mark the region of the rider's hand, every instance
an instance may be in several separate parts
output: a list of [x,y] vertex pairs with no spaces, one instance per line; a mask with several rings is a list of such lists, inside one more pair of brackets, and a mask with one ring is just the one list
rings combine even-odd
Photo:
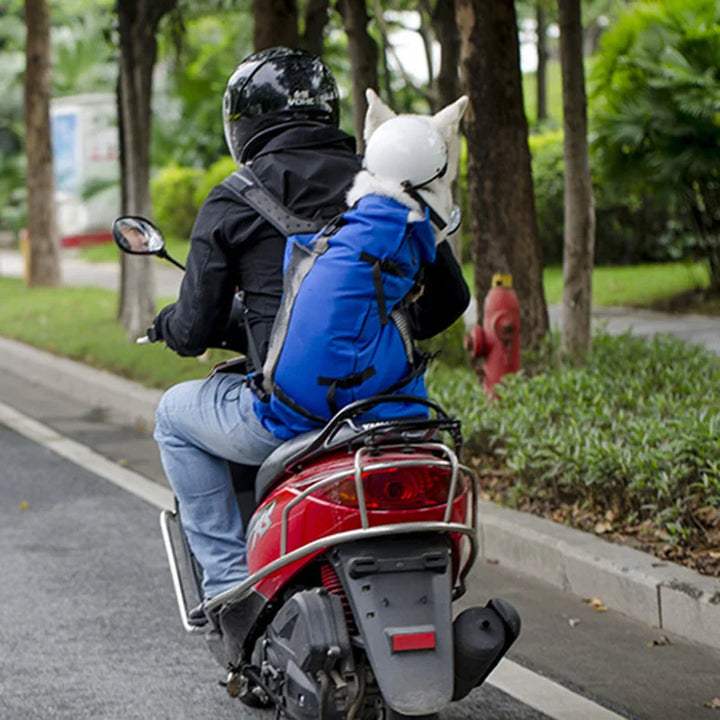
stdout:
[[147,337],[150,342],[158,342],[162,340],[162,337],[158,328],[154,324],[148,328],[146,333]]

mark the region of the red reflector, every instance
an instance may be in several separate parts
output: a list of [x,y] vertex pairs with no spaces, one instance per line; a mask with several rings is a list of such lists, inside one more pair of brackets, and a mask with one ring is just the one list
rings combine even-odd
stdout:
[[425,632],[421,633],[399,634],[392,636],[392,652],[398,652],[430,649],[434,649],[436,645],[434,632]]

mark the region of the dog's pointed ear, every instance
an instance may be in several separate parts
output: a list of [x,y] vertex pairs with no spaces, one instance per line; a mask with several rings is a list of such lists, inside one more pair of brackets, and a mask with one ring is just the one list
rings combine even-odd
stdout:
[[368,106],[365,119],[363,136],[366,144],[371,136],[380,125],[392,118],[396,117],[396,113],[383,102],[377,94],[373,90],[368,88],[365,93]]
[[431,118],[431,123],[435,130],[439,132],[443,138],[447,141],[456,136],[459,130],[459,126],[468,104],[468,96],[462,95],[458,100],[442,109]]

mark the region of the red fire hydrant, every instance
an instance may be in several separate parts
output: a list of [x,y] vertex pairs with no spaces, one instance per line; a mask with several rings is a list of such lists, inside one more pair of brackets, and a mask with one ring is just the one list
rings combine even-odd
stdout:
[[485,299],[483,307],[483,327],[474,326],[465,341],[465,346],[471,353],[473,359],[485,358],[482,368],[484,393],[493,400],[496,396],[495,386],[506,374],[516,372],[520,367],[520,318],[518,297],[512,287],[512,276],[496,274],[492,277],[491,288]]

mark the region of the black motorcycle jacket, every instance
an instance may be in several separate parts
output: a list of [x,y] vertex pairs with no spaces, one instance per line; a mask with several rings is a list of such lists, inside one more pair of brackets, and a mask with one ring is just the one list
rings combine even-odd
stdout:
[[[182,356],[197,356],[210,347],[224,347],[245,353],[248,349],[245,328],[230,317],[235,291],[243,290],[249,324],[261,362],[265,357],[273,322],[281,301],[283,260],[285,238],[226,186],[220,184],[211,191],[200,209],[191,234],[191,245],[178,300],[162,309],[154,321],[157,334],[172,349]],[[296,214],[311,219],[328,220],[346,209],[345,195],[360,167],[361,158],[355,154],[355,139],[332,126],[310,123],[291,127],[278,127],[277,133],[266,133],[264,143],[256,149],[251,161],[252,170],[267,189]],[[435,262],[425,270],[425,292],[412,310],[411,321],[413,332],[418,339],[430,337],[451,324],[468,306],[469,292],[447,243],[440,244]]]

